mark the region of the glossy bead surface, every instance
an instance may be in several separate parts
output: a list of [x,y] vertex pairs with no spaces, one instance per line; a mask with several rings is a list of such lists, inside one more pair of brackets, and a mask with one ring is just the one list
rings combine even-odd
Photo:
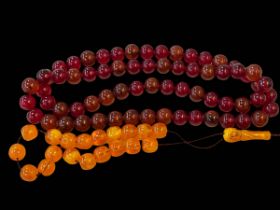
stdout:
[[267,124],[269,119],[269,115],[265,112],[260,110],[258,110],[254,112],[253,113],[251,117],[252,124],[256,127],[263,127]]
[[228,60],[226,56],[221,54],[218,54],[214,56],[213,61],[213,65],[217,66],[227,64],[228,62]]
[[21,129],[21,134],[22,138],[26,141],[30,141],[36,139],[38,135],[38,130],[36,126],[34,125],[28,124],[24,126]]
[[23,145],[19,143],[14,143],[16,144],[12,144],[9,149],[8,154],[10,159],[14,161],[19,161],[23,160],[26,154],[26,150],[24,146]]
[[146,92],[150,94],[154,94],[158,92],[160,85],[159,81],[155,77],[151,77],[146,80],[144,85],[145,87]]
[[126,66],[124,62],[120,60],[116,60],[112,63],[111,67],[113,75],[118,77],[123,76],[126,72]]
[[66,62],[67,64],[68,69],[73,68],[75,68],[80,69],[81,65],[81,61],[79,57],[75,56],[72,56],[68,57]]
[[77,117],[84,114],[85,113],[85,109],[83,103],[78,102],[74,102],[70,107],[70,112],[72,116],[76,118]]
[[115,99],[114,95],[112,91],[108,89],[105,89],[101,91],[99,95],[99,101],[102,105],[107,106],[108,106],[114,103]]
[[51,70],[47,69],[43,69],[39,70],[36,74],[36,78],[39,83],[48,84],[51,82],[52,74]]
[[230,77],[231,73],[231,69],[229,65],[224,64],[222,65],[217,66],[216,70],[215,71],[216,77],[220,80],[226,80]]
[[249,65],[246,69],[246,78],[250,81],[259,81],[257,80],[261,79],[262,75],[262,69],[259,65],[255,64],[253,64]]
[[165,58],[169,56],[169,52],[168,48],[164,45],[158,45],[157,47],[156,45],[155,52],[155,56],[157,59],[164,58]]
[[57,84],[63,84],[67,81],[68,77],[68,72],[62,69],[56,69],[52,71],[52,81]]
[[129,95],[129,89],[127,85],[123,83],[119,83],[114,87],[113,91],[114,95],[118,100],[122,100],[126,99]]
[[220,118],[219,120],[222,127],[225,128],[230,128],[234,127],[235,123],[235,119],[233,115],[229,113],[224,113]]
[[204,51],[200,53],[199,56],[199,64],[202,66],[206,64],[211,64],[212,62],[212,57],[211,53],[207,51]]
[[140,117],[140,119],[142,123],[146,123],[151,125],[154,124],[156,117],[156,115],[154,111],[150,109],[145,109],[141,112]]
[[20,176],[22,180],[29,182],[35,181],[37,178],[38,174],[38,170],[35,166],[30,164],[27,164],[23,166],[20,170]]
[[96,165],[96,161],[94,155],[91,153],[86,153],[82,155],[81,156],[79,161],[80,167],[84,170],[89,170],[93,169]]
[[124,50],[120,47],[114,47],[111,51],[111,58],[113,61],[118,60],[123,60],[124,58]]
[[35,108],[35,109],[30,110],[26,115],[27,121],[32,124],[36,124],[40,123],[41,120],[44,114],[43,113],[40,109]]
[[63,160],[67,163],[71,165],[75,165],[76,164],[80,161],[81,157],[79,150],[78,150],[74,148],[75,149],[66,149],[63,154]]
[[173,114],[173,122],[176,126],[177,125],[181,126],[186,124],[188,119],[187,113],[183,110],[176,110]]
[[44,176],[49,176],[53,174],[55,170],[56,167],[54,162],[51,161],[46,159],[43,159],[43,161],[42,159],[38,165],[38,173],[42,174]]
[[230,97],[224,96],[226,97],[222,97],[219,101],[219,109],[224,112],[228,112],[232,111],[232,110],[234,106],[234,102],[232,98]]
[[201,70],[200,75],[202,79],[207,81],[210,80],[214,79],[215,75],[215,70],[213,65],[210,64],[206,64],[202,66]]
[[81,62],[84,66],[90,66],[94,65],[96,60],[95,53],[89,50],[86,50],[82,52],[80,56]]
[[273,102],[271,103],[270,103],[266,105],[263,107],[263,111],[269,115],[269,117],[276,117],[279,113],[279,105],[277,103]]
[[41,98],[40,103],[40,107],[44,110],[52,110],[56,104],[56,100],[55,100],[54,96],[45,96]]
[[142,64],[142,68],[144,73],[146,74],[150,74],[154,72],[156,67],[156,66],[155,62],[151,59],[147,59],[143,61]]
[[97,70],[97,74],[99,78],[103,80],[108,79],[111,75],[112,71],[111,67],[106,64],[100,64]]
[[133,109],[130,109],[126,111],[123,117],[124,121],[126,124],[130,124],[137,125],[139,121],[139,115],[137,111]]
[[41,120],[41,127],[45,130],[47,130],[52,129],[57,127],[57,117],[55,115],[51,114],[45,114]]
[[89,95],[91,96],[87,96],[84,101],[84,105],[85,109],[89,112],[93,112],[97,111],[100,107],[99,99],[95,96],[93,95]]
[[199,102],[203,100],[205,96],[205,92],[203,87],[199,86],[195,86],[191,88],[189,97],[191,100],[191,101],[195,102]]
[[161,93],[164,95],[170,95],[174,92],[175,86],[174,88],[174,84],[172,80],[163,80],[160,87]]
[[186,63],[190,63],[195,62],[198,60],[198,52],[194,49],[190,48],[186,50],[184,56],[184,60]]
[[92,82],[96,79],[97,71],[92,67],[85,67],[82,72],[82,78],[87,82]]
[[66,132],[70,132],[72,131],[74,127],[74,123],[73,119],[69,116],[65,116],[61,117],[58,121],[58,128],[61,132],[65,133]]
[[164,123],[165,124],[169,124],[172,120],[172,113],[170,109],[166,108],[161,108],[163,109],[159,109],[156,114],[157,121],[160,122]]
[[141,70],[141,65],[139,61],[134,59],[130,60],[129,60],[127,64],[127,72],[132,75],[134,75],[138,74]]
[[110,52],[108,50],[104,49],[99,49],[96,53],[96,60],[101,64],[107,64],[110,60]]
[[219,123],[219,115],[216,111],[212,110],[207,111],[204,115],[204,122],[207,127],[216,127]]
[[154,54],[154,50],[152,46],[148,44],[146,44],[142,46],[141,45],[140,54],[143,59],[150,59],[152,58]]
[[83,132],[87,131],[90,127],[91,126],[91,122],[90,118],[86,115],[81,115],[77,117],[74,122],[75,129],[78,131]]
[[277,91],[274,89],[269,90],[271,91],[265,92],[266,98],[266,103],[275,102],[278,96]]
[[77,142],[77,138],[75,134],[68,132],[67,133],[63,133],[62,136],[60,143],[61,147],[65,149],[72,149],[76,147]]
[[125,54],[126,58],[130,60],[131,59],[137,59],[139,55],[139,49],[137,45],[133,44],[128,44],[125,48]]
[[152,136],[153,132],[151,125],[144,123],[143,124],[139,124],[137,127],[138,134],[138,138],[141,140],[148,137]]
[[75,68],[72,68],[68,70],[68,83],[73,85],[78,84],[81,82],[82,76],[82,75],[79,69]]
[[250,96],[250,102],[253,106],[258,107],[263,106],[266,102],[266,95],[264,93],[256,92],[254,94],[253,92]]
[[109,148],[105,146],[100,146],[95,148],[93,154],[97,163],[104,163],[110,160],[111,156],[111,153]]
[[53,62],[52,66],[52,70],[59,69],[63,69],[61,70],[67,71],[68,67],[67,69],[67,65],[64,61],[60,60],[56,60],[58,61]]
[[251,119],[249,115],[247,114],[242,113],[238,115],[235,120],[237,127],[241,129],[248,129],[250,127],[251,123]]
[[109,126],[121,126],[123,121],[123,117],[121,113],[117,111],[113,111],[109,113],[108,116],[108,122]]
[[153,153],[157,151],[158,149],[158,143],[157,139],[149,137],[150,138],[143,139],[142,142],[142,150],[146,153]]
[[24,79],[21,84],[21,87],[24,93],[31,94],[35,94],[39,89],[39,83],[36,79],[29,77],[25,79]]
[[93,144],[93,140],[91,135],[89,134],[84,133],[79,135],[78,134],[76,141],[76,147],[79,149],[89,149],[91,148]]
[[51,129],[47,131],[45,135],[45,139],[48,144],[51,145],[57,145],[59,144],[62,137],[62,134],[60,130],[56,129]]
[[174,61],[182,60],[184,56],[184,50],[181,46],[177,45],[173,45],[170,49],[170,59]]
[[108,120],[108,119],[104,114],[100,113],[95,113],[92,117],[91,121],[93,122],[91,123],[93,128],[96,129],[104,129],[106,127]]
[[109,143],[109,148],[111,152],[111,156],[114,157],[118,157],[122,155],[126,152],[126,141],[120,140],[115,140],[110,142]]
[[140,141],[135,138],[129,138],[128,140],[127,138],[126,145],[126,153],[129,154],[133,155],[134,154],[138,154],[141,150],[141,146]]
[[167,134],[168,131],[167,128],[166,124],[162,123],[158,122],[160,123],[156,123],[153,125],[152,126],[153,135],[157,138],[162,139],[160,138],[165,138]]
[[137,137],[138,133],[138,131],[135,125],[131,124],[127,124],[122,127],[121,136],[122,140],[127,140],[125,139]]
[[245,97],[240,97],[236,99],[235,102],[235,107],[236,111],[242,113],[246,113],[250,111],[250,101]]
[[194,126],[198,126],[202,124],[203,120],[203,115],[201,111],[197,110],[192,110],[194,111],[189,112],[189,123]]
[[217,106],[219,102],[218,95],[214,92],[209,92],[205,95],[204,102],[205,106],[212,108]]
[[178,76],[184,74],[186,70],[186,67],[183,61],[174,61],[171,68],[172,70],[172,72],[173,74]]
[[170,62],[169,59],[165,58],[162,58],[158,60],[157,63],[157,71],[161,74],[166,74],[171,70],[171,66],[172,67]]
[[191,62],[193,63],[189,63],[186,69],[186,73],[188,77],[193,78],[194,78],[200,75],[201,70],[199,65],[195,62]]
[[31,110],[35,108],[36,104],[36,99],[31,95],[24,95],[20,97],[19,104],[20,108],[24,110]]
[[46,149],[45,154],[45,158],[50,161],[54,162],[58,162],[62,157],[62,149],[58,146],[53,145],[51,146],[50,146]]
[[144,90],[144,86],[142,82],[138,81],[134,81],[130,84],[129,88],[130,92],[133,96],[139,96],[143,94]]
[[102,145],[106,143],[108,139],[107,135],[105,131],[100,129],[96,129],[98,130],[94,130],[91,135],[93,140],[93,145],[97,146]]
[[36,92],[37,96],[42,97],[51,95],[52,91],[52,89],[50,85],[46,84],[43,84],[43,83],[39,85],[39,89],[37,93]]
[[122,129],[118,126],[112,126],[110,127],[106,130],[106,133],[109,141],[116,140],[120,140],[120,139],[122,135]]
[[190,93],[190,89],[188,84],[185,82],[179,82],[175,87],[175,94],[179,97],[185,97]]
[[232,78],[236,79],[240,79],[244,77],[246,73],[246,69],[245,68],[242,64],[238,63],[235,63],[235,64],[231,66],[231,74]]
[[259,87],[260,91],[264,91],[266,92],[270,91],[273,87],[273,80],[269,77],[262,77],[258,82]]

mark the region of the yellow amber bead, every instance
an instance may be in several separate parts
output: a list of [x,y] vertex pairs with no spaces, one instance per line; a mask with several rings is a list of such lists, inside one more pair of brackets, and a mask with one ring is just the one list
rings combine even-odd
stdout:
[[144,123],[142,124],[140,124],[137,126],[138,134],[139,139],[141,140],[145,138],[149,137],[153,135],[153,133],[151,125]]
[[41,160],[38,166],[38,172],[44,176],[49,176],[53,174],[55,170],[55,166],[56,167],[54,162],[51,161],[46,159],[42,159],[44,160]]
[[62,137],[60,143],[61,147],[65,149],[71,149],[75,147],[76,147],[77,138],[75,134],[71,133],[66,133],[62,134]]
[[153,138],[145,138],[147,139],[143,139],[142,144],[142,150],[147,153],[153,153],[157,151],[158,149],[158,143],[157,139]]
[[122,139],[127,139],[137,137],[138,133],[136,126],[131,124],[127,124],[123,126],[122,129]]
[[116,126],[113,126],[108,128],[106,133],[107,133],[108,140],[119,140],[121,137],[121,133],[122,131],[120,127]]
[[80,160],[81,156],[79,151],[76,149],[66,149],[63,154],[63,157],[64,161],[71,165],[77,164]]
[[104,163],[108,161],[109,161],[109,160],[111,157],[111,153],[109,148],[105,146],[100,146],[96,148],[95,149],[93,153],[95,158],[95,159],[97,163]]
[[20,171],[20,175],[21,179],[28,182],[32,182],[32,181],[36,180],[36,179],[38,175],[38,170],[35,166],[30,164],[27,164],[23,166]]
[[87,149],[91,148],[93,144],[93,140],[91,135],[84,133],[77,136],[77,148],[82,149]]
[[86,153],[82,155],[79,163],[81,168],[84,170],[89,170],[93,169],[96,165],[96,161],[94,155],[91,153]]
[[55,162],[59,161],[62,157],[62,149],[58,146],[53,145],[51,146],[50,146],[46,149],[45,154],[45,158],[50,161]]
[[118,157],[122,155],[126,152],[126,141],[122,140],[114,140],[110,142],[109,145],[109,149],[110,147],[112,157]]
[[107,141],[108,137],[107,139],[107,135],[105,131],[100,129],[96,129],[98,130],[93,131],[91,135],[93,139],[93,145],[97,146],[104,145]]
[[19,161],[23,160],[26,154],[26,150],[24,146],[21,144],[17,143],[12,145],[11,145],[9,149],[8,154],[10,158],[11,159],[15,161]]
[[160,123],[155,123],[152,127],[154,135],[157,138],[162,138],[166,137],[167,133],[167,128],[166,124],[162,123],[158,122]]
[[35,125],[30,124],[23,126],[21,129],[21,134],[23,139],[27,141],[30,141],[35,139],[38,135],[38,130]]
[[126,152],[129,154],[138,154],[140,152],[141,148],[140,141],[136,138],[129,138],[131,139],[127,139],[126,144]]
[[62,132],[61,134],[60,130],[56,129],[51,129],[47,131],[45,135],[45,139],[48,144],[51,145],[58,145],[60,143],[62,136]]

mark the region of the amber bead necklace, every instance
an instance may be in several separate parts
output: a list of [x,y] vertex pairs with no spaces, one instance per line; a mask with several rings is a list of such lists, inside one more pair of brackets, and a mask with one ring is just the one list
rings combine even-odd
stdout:
[[[27,111],[26,117],[29,124],[22,127],[21,136],[23,140],[28,141],[36,139],[39,131],[45,134],[45,140],[49,145],[45,152],[45,158],[36,166],[27,164],[20,168],[20,177],[26,181],[34,181],[39,175],[48,176],[54,173],[56,162],[62,159],[70,165],[79,164],[83,170],[89,170],[95,167],[96,163],[105,163],[112,157],[119,157],[125,153],[136,154],[142,150],[147,153],[156,152],[159,146],[158,139],[165,138],[168,132],[173,133],[167,128],[168,124],[173,123],[178,126],[183,126],[187,123],[193,126],[198,126],[203,123],[208,127],[215,127],[219,125],[226,130],[223,132],[191,141],[187,141],[181,137],[182,142],[176,142],[161,145],[187,144],[199,148],[194,143],[210,137],[223,135],[225,141],[232,142],[255,139],[269,140],[271,135],[280,136],[266,131],[245,131],[252,125],[257,128],[264,127],[268,122],[269,118],[277,116],[280,108],[276,102],[277,93],[273,88],[273,82],[271,78],[262,75],[262,68],[256,64],[252,64],[246,67],[237,60],[228,62],[227,57],[221,54],[213,56],[207,51],[199,53],[193,49],[184,49],[176,44],[169,49],[164,45],[159,45],[154,48],[147,44],[140,48],[134,44],[129,44],[125,48],[115,47],[110,51],[102,48],[95,53],[89,50],[82,52],[80,57],[74,56],[69,57],[66,62],[59,60],[54,62],[51,69],[42,69],[37,72],[36,78],[30,77],[24,79],[21,86],[25,95],[20,97],[19,104],[22,109]],[[142,71],[148,75],[156,71],[161,74],[166,74],[170,71],[177,76],[184,74],[191,78],[201,77],[205,81],[214,79],[225,80],[232,78],[250,84],[253,91],[249,98],[242,96],[235,99],[229,96],[220,97],[215,91],[206,92],[202,86],[197,85],[190,87],[186,81],[175,83],[171,79],[159,80],[154,77],[150,77],[143,81],[136,80],[130,83],[117,83],[113,89],[104,89],[97,95],[89,95],[81,101],[70,104],[57,100],[52,94],[52,84],[62,85],[66,82],[72,85],[78,84],[83,80],[87,82],[93,82],[98,78],[102,80],[108,79],[112,75],[120,77],[127,73],[134,76]],[[162,108],[158,110],[144,109],[139,113],[134,109],[130,109],[123,113],[116,111],[112,111],[107,115],[98,111],[101,106],[110,106],[117,100],[125,100],[129,95],[136,96],[141,96],[145,91],[150,94],[160,93],[164,95],[174,94],[181,98],[188,98],[195,103],[202,103],[211,110],[204,113],[197,109],[187,111],[181,109],[172,111],[168,108]],[[26,151],[22,143],[18,142],[9,148],[9,157],[16,162],[24,159]],[[94,147],[94,151],[81,154],[79,150],[88,150]],[[36,107],[37,101],[36,97],[40,98],[40,106]],[[35,125],[39,124],[44,131],[39,130]],[[91,134],[86,133],[92,126],[93,130]],[[214,110],[215,106],[219,108],[221,114]],[[73,130],[80,132],[79,136],[74,134]],[[233,110],[237,112],[237,116],[232,115]],[[251,107],[256,109],[250,114]],[[219,142],[204,148],[210,148]],[[85,114],[92,113],[92,117]]]

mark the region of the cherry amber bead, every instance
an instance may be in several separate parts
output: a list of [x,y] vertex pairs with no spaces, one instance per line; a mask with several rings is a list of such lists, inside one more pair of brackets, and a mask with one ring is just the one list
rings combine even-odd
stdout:
[[85,81],[88,82],[92,82],[96,79],[97,71],[92,67],[85,67],[82,72],[82,76]]
[[84,101],[84,105],[87,111],[89,112],[93,112],[97,111],[100,107],[99,100],[96,96],[90,95],[91,96],[87,96]]
[[264,91],[266,92],[270,91],[273,87],[273,80],[269,77],[262,77],[258,82],[259,87],[260,91]]
[[142,144],[142,150],[146,153],[153,153],[157,151],[158,149],[158,143],[157,139],[149,137],[150,138],[143,139]]
[[26,110],[31,110],[35,108],[36,104],[36,99],[31,95],[24,95],[20,97],[19,104],[21,109]]
[[182,60],[184,56],[184,50],[181,46],[177,45],[175,45],[171,47],[170,50],[170,59],[174,61]]
[[155,62],[151,59],[147,59],[143,61],[142,64],[143,72],[147,74],[149,74],[153,73],[156,67],[156,66]]
[[236,111],[242,113],[246,113],[250,111],[250,101],[245,97],[239,97],[241,98],[237,98],[235,101],[235,107]]
[[25,79],[24,79],[21,85],[21,87],[23,91],[24,92],[28,94],[36,94],[34,93],[38,92],[39,88],[39,82],[33,78],[29,77]]
[[271,91],[265,92],[266,96],[266,103],[275,102],[277,98],[277,91],[274,89],[269,90]]
[[104,80],[109,78],[111,76],[112,70],[107,64],[100,64],[97,70],[97,74],[99,77],[99,78]]
[[189,63],[186,69],[186,73],[188,77],[193,78],[194,78],[200,75],[201,70],[199,66],[196,62],[191,62],[193,63]]
[[185,82],[180,82],[176,85],[175,90],[175,94],[179,97],[185,97],[190,93],[190,89],[187,83]]
[[100,113],[95,113],[92,117],[92,127],[95,129],[104,129],[106,127],[108,120],[106,116],[104,114]]
[[188,119],[187,113],[183,110],[178,110],[174,112],[173,115],[173,122],[176,126],[177,125],[181,126],[186,124]]
[[37,178],[38,174],[38,170],[35,166],[30,164],[27,164],[23,166],[20,170],[20,176],[22,180],[29,182],[35,181]]
[[61,132],[65,133],[66,132],[70,132],[72,131],[74,127],[74,123],[73,119],[69,116],[64,116],[60,118],[58,122],[58,128]]
[[123,60],[124,58],[124,50],[120,47],[114,47],[111,51],[111,58],[113,61],[118,60]]
[[134,127],[136,126],[131,124],[127,124],[122,127],[121,136],[122,140],[127,140],[125,139],[137,137],[138,133],[138,131],[136,127]]
[[93,153],[94,156],[97,163],[104,163],[110,160],[111,156],[111,153],[109,148],[105,146],[98,146],[100,147],[96,147]]
[[36,124],[40,122],[44,114],[43,113],[40,109],[35,108],[35,109],[32,110],[27,113],[26,117],[28,122],[34,124]]
[[249,65],[246,69],[246,78],[250,81],[259,81],[257,80],[261,79],[262,75],[262,69],[259,65],[255,64],[253,64]]
[[68,133],[63,133],[61,139],[60,144],[62,148],[67,149],[72,149],[76,147],[77,142],[77,138],[75,134],[67,132]]
[[65,162],[71,165],[75,165],[76,164],[80,161],[81,157],[79,150],[78,150],[74,148],[75,149],[66,149],[63,154],[63,158]]
[[172,80],[163,80],[160,87],[161,93],[164,95],[170,95],[174,92],[175,86],[174,88],[174,84]]
[[9,158],[14,161],[19,161],[23,160],[26,154],[26,150],[24,146],[22,144],[16,143],[12,145],[11,145],[8,152]]
[[213,60],[213,64],[216,66],[223,65],[223,64],[227,64],[228,62],[228,60],[226,56],[221,54],[218,54],[214,56]]
[[201,111],[197,110],[194,110],[190,112],[189,115],[189,123],[194,126],[198,126],[202,124],[203,120],[203,115]]
[[250,127],[251,123],[251,119],[249,115],[247,114],[242,113],[238,115],[235,120],[237,127],[241,129],[248,129]]
[[77,131],[84,132],[88,130],[90,128],[91,124],[90,118],[86,115],[81,115],[77,117],[74,122],[75,128]]
[[56,69],[52,71],[52,81],[57,84],[63,84],[67,81],[68,77],[68,72],[67,72],[62,69]]
[[127,138],[126,145],[126,153],[129,154],[133,155],[134,154],[138,154],[141,150],[141,148],[140,141],[135,138],[129,138],[128,140]]
[[215,70],[213,65],[209,64],[206,64],[202,66],[201,70],[200,75],[203,80],[212,80],[215,76]]
[[109,113],[108,116],[108,122],[109,126],[121,126],[123,121],[123,117],[121,113],[117,111],[113,111]]
[[167,74],[171,68],[171,64],[169,60],[169,59],[166,58],[162,58],[158,60],[157,63],[157,71],[161,74]]
[[198,52],[194,49],[190,48],[186,50],[184,56],[184,60],[186,63],[190,63],[195,62],[198,60]]
[[155,49],[155,55],[157,59],[165,58],[169,56],[169,52],[168,48],[164,45],[158,45]]
[[49,160],[45,159],[43,159],[43,161],[42,159],[38,165],[38,172],[44,176],[49,176],[53,174],[55,170],[55,163]]
[[39,89],[37,93],[36,92],[37,96],[42,97],[51,95],[52,91],[52,89],[50,85],[46,84],[43,84],[43,83],[39,85]]
[[68,57],[66,62],[68,67],[68,69],[73,68],[75,68],[80,69],[81,65],[81,61],[79,57],[75,56],[72,56]]
[[45,130],[47,130],[52,129],[57,127],[57,119],[55,115],[51,114],[45,114],[41,120],[41,127]]
[[114,157],[118,157],[122,155],[126,152],[126,141],[118,140],[113,140],[115,141],[111,141],[109,144],[109,148],[111,152],[111,156]]
[[92,66],[94,65],[96,60],[95,53],[89,50],[86,50],[82,52],[80,56],[81,62],[84,66]]
[[70,112],[73,117],[77,117],[84,114],[85,113],[85,109],[83,104],[79,102],[75,102],[71,105],[70,110]]
[[161,122],[165,124],[169,124],[172,120],[172,113],[170,109],[166,108],[161,108],[163,109],[159,109],[157,112],[156,117],[158,122]]
[[251,120],[254,126],[257,127],[264,127],[268,122],[269,118],[268,114],[260,110],[258,110],[254,112],[253,113],[251,117]]
[[152,46],[148,44],[146,44],[142,46],[140,50],[140,54],[143,59],[150,59],[152,58],[154,54],[154,50]]
[[89,149],[91,148],[93,144],[93,140],[91,135],[89,134],[84,133],[79,135],[78,134],[76,141],[76,147],[79,149]]
[[219,102],[219,109],[224,112],[229,112],[233,109],[234,105],[234,102],[232,98],[230,97],[224,96],[226,97],[222,97]]
[[52,74],[51,70],[47,69],[43,69],[39,70],[36,74],[36,78],[39,83],[49,84],[51,82]]
[[91,135],[93,140],[93,145],[97,146],[102,145],[106,143],[108,139],[107,135],[105,131],[100,129],[96,129],[98,130],[93,131]]
[[160,85],[159,81],[154,77],[151,77],[146,80],[144,85],[145,87],[146,92],[148,92],[150,94],[154,94],[158,92]]
[[112,63],[111,67],[113,75],[117,76],[118,77],[123,76],[125,74],[126,70],[126,66],[124,62],[120,60],[116,60]]
[[218,95],[214,92],[209,92],[205,95],[204,102],[205,106],[210,107],[212,108],[217,106],[219,102]]
[[101,91],[99,95],[99,100],[102,105],[107,106],[108,106],[114,103],[115,99],[114,95],[112,91],[108,89],[105,89]]
[[152,130],[155,137],[161,139],[161,138],[165,138],[167,134],[167,128],[166,124],[159,122],[157,123],[156,123],[152,126]]
[[59,69],[63,69],[61,70],[67,71],[67,65],[64,61],[60,60],[56,60],[58,61],[53,62],[52,66],[52,70]]
[[82,76],[80,70],[76,68],[72,68],[68,70],[68,83],[73,85],[78,84],[80,83]]
[[54,162],[58,162],[62,157],[62,149],[58,146],[53,145],[51,146],[50,146],[46,149],[45,154],[45,158],[50,161]]
[[123,117],[124,121],[126,124],[130,124],[137,125],[139,121],[139,115],[137,111],[133,109],[130,109],[126,111]]
[[45,135],[45,138],[46,142],[50,145],[57,145],[59,144],[62,137],[62,134],[60,130],[56,129],[50,129],[49,131],[48,129]]
[[101,64],[107,64],[110,60],[110,52],[108,50],[104,49],[99,49],[96,54],[96,60]]
[[125,54],[126,58],[130,60],[131,59],[137,59],[139,55],[139,49],[137,45],[133,44],[130,44],[126,46],[125,49]]
[[84,170],[89,170],[93,169],[96,165],[96,161],[94,155],[91,153],[86,153],[82,155],[81,156],[79,161],[80,167]]
[[199,102],[203,100],[205,96],[205,92],[203,87],[199,86],[195,86],[191,88],[190,95],[189,94],[190,99],[194,102]]
[[114,87],[113,92],[115,96],[118,100],[122,100],[126,99],[129,95],[129,89],[127,85],[123,83],[119,83]]
[[253,92],[250,96],[250,101],[253,106],[258,107],[263,106],[266,102],[266,95],[264,93],[256,92],[254,94]]
[[217,66],[215,73],[217,78],[220,80],[226,80],[230,77],[231,73],[230,72],[231,70],[229,65],[226,65],[225,64]]
[[277,103],[271,102],[273,103],[270,103],[266,105],[263,107],[263,111],[269,115],[269,117],[276,117],[278,115],[279,111],[279,105]]
[[206,112],[204,116],[204,122],[207,127],[216,127],[219,123],[219,115],[216,111],[212,110],[210,110]]
[[179,60],[181,61],[174,61],[172,65],[172,72],[173,74],[178,76],[183,74],[186,70],[186,67],[183,61]]
[[139,73],[141,69],[141,65],[139,61],[138,60],[132,59],[133,60],[129,60],[127,64],[127,72],[132,75],[135,75]]
[[133,96],[139,96],[143,94],[144,90],[144,86],[142,82],[138,81],[134,81],[130,84],[129,88],[130,92]]
[[207,51],[204,51],[200,53],[199,56],[199,64],[202,66],[206,64],[211,64],[212,62],[212,57],[211,53]]
[[246,73],[245,67],[241,64],[239,63],[235,63],[235,64],[231,66],[231,74],[232,78],[236,79],[240,79],[244,77]]
[[219,120],[222,127],[225,128],[229,128],[234,127],[235,123],[235,119],[233,115],[229,113],[224,113],[220,118]]
[[155,112],[153,110],[149,109],[145,109],[141,112],[140,117],[140,119],[142,123],[146,123],[152,125],[155,121],[156,115],[155,117]]
[[40,103],[40,107],[44,110],[49,110],[53,109],[56,104],[56,100],[55,100],[54,96],[45,96],[41,98]]

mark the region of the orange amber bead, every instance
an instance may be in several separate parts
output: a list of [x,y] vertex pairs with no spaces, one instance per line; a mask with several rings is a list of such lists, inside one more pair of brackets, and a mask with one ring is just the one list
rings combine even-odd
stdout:
[[87,149],[91,148],[93,144],[93,140],[91,135],[89,134],[83,133],[85,134],[81,134],[77,136],[77,148],[82,149]]
[[20,175],[21,179],[28,182],[32,182],[32,181],[36,180],[36,179],[38,175],[38,170],[35,166],[30,164],[27,164],[23,166],[20,171]]
[[21,134],[23,139],[27,141],[30,141],[34,139],[38,136],[38,131],[35,125],[30,124],[23,126],[21,129]]
[[38,166],[38,172],[44,176],[49,176],[53,174],[55,170],[55,166],[56,167],[54,162],[51,161],[46,159],[42,159],[44,160],[41,160]]
[[153,135],[154,134],[156,138],[165,138],[167,134],[167,126],[163,123],[155,123],[152,127],[153,131]]
[[58,145],[60,143],[62,136],[62,132],[61,134],[60,130],[56,129],[51,129],[47,131],[45,135],[45,139],[48,144],[53,145]]
[[107,135],[105,131],[100,129],[96,129],[98,130],[93,131],[91,135],[93,139],[93,145],[97,146],[102,145],[106,143],[108,138],[107,139]]
[[15,161],[19,161],[23,160],[26,154],[26,150],[24,146],[21,144],[17,143],[12,145],[11,145],[9,149],[8,154],[10,158],[11,159]]
[[246,77],[249,81],[253,82],[254,81],[259,81],[257,80],[261,79],[262,75],[262,68],[258,65],[256,64],[253,64],[249,65],[246,69]]
[[135,125],[131,124],[127,124],[123,126],[122,129],[122,139],[125,139],[137,137],[138,133],[138,131]]
[[65,149],[71,149],[75,147],[76,147],[77,138],[75,134],[71,133],[66,133],[62,134],[62,137],[60,143],[61,147]]
[[116,126],[111,126],[113,127],[109,127],[106,132],[107,134],[108,140],[119,140],[121,138],[121,134],[122,130],[120,127]]
[[203,65],[201,69],[201,73],[200,74],[202,79],[208,81],[206,80],[210,80],[214,79],[215,75],[215,70],[213,65],[211,64],[207,64]]
[[140,152],[141,148],[140,141],[138,139],[134,138],[131,138],[127,140],[126,143],[126,152],[129,154],[138,154]]
[[126,152],[126,141],[122,140],[114,140],[109,143],[109,147],[111,152],[112,157],[118,157],[122,155]]
[[96,161],[94,155],[91,153],[86,153],[82,155],[79,162],[80,166],[83,170],[89,170],[93,169],[96,165]]
[[142,144],[142,150],[147,153],[153,153],[157,151],[158,149],[158,143],[157,139],[153,138],[145,138],[147,139],[143,139]]
[[217,66],[224,64],[227,64],[228,62],[228,60],[226,56],[221,54],[218,54],[214,56],[213,60],[213,64]]
[[80,160],[81,156],[79,151],[76,149],[66,149],[63,154],[63,157],[64,161],[71,165],[73,165],[77,164]]
[[58,146],[53,145],[51,146],[50,146],[46,149],[45,154],[45,158],[50,161],[55,162],[59,161],[62,157],[62,149]]
[[111,157],[111,153],[109,148],[105,146],[100,146],[96,148],[95,149],[93,153],[95,158],[95,159],[97,163],[104,163],[108,161],[109,161],[109,160]]
[[137,126],[138,134],[139,139],[143,139],[153,135],[153,133],[151,125],[144,123],[142,124],[140,124]]

